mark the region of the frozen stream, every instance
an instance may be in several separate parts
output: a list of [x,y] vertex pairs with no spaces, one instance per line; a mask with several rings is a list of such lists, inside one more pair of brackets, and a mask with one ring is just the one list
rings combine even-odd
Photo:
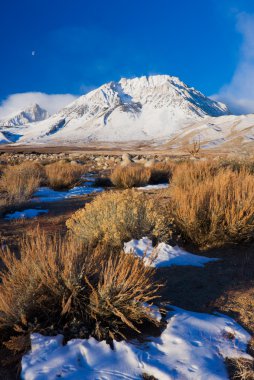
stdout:
[[[48,187],[40,187],[34,194],[30,202],[31,206],[34,205],[34,207],[30,207],[26,209],[20,211],[14,211],[5,215],[5,219],[8,220],[29,218],[33,218],[48,212],[48,209],[43,209],[35,204],[37,203],[56,202],[66,199],[77,197],[82,195],[102,192],[105,189],[102,187],[94,187],[93,184],[96,178],[92,175],[87,176],[83,177],[84,181],[83,184],[79,185],[67,190],[57,191],[52,189]],[[160,184],[158,185],[149,185],[142,187],[137,188],[137,190],[158,190],[163,189],[168,187],[168,184]]]
[[90,177],[84,177],[84,183],[80,185],[67,190],[61,191],[57,191],[52,189],[48,187],[40,187],[34,194],[30,202],[30,205],[35,207],[30,207],[26,209],[20,211],[16,211],[6,214],[5,217],[6,220],[18,219],[29,218],[33,218],[39,215],[47,213],[49,211],[46,209],[42,209],[38,206],[36,206],[36,203],[56,202],[67,199],[80,196],[87,194],[102,192],[104,189],[101,187],[94,187],[93,185],[95,178],[88,176]]

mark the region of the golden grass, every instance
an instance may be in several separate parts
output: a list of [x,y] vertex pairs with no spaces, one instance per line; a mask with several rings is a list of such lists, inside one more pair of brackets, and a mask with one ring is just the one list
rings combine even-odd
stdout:
[[0,179],[0,187],[1,201],[2,207],[10,205],[17,205],[22,203],[28,200],[39,186],[43,176],[43,168],[41,165],[34,163],[24,163],[17,165],[13,166],[9,166],[4,169],[3,173]]
[[252,174],[254,174],[254,160],[249,158],[244,158],[246,159],[240,158],[238,159],[222,159],[218,161],[218,163],[219,167],[224,168],[230,168],[231,170],[239,172],[240,170],[244,169]]
[[120,166],[117,166],[112,173],[110,178],[112,183],[117,187],[120,188],[129,188],[147,185],[150,179],[151,172],[149,168],[145,168],[144,166],[136,164],[131,164],[129,165],[124,167]]
[[63,239],[58,236],[48,237],[41,230],[36,230],[30,237],[26,237],[21,242],[19,250],[19,259],[7,248],[1,250],[1,255],[5,268],[1,274],[2,282],[0,286],[0,323],[1,339],[12,344],[14,336],[26,334],[30,331],[58,333],[68,325],[68,336],[78,336],[83,337],[84,331],[86,336],[92,335],[99,339],[123,336],[128,329],[138,332],[143,322],[148,321],[156,325],[157,321],[153,317],[150,308],[143,303],[151,304],[158,296],[157,292],[161,285],[153,281],[154,269],[144,266],[143,261],[131,254],[125,254],[119,251],[113,254],[107,246],[101,246],[91,249],[74,239]]
[[219,167],[218,163],[213,162],[209,161],[183,161],[175,165],[173,169],[173,176],[174,186],[178,186],[178,187],[183,189],[188,188],[194,184],[198,184],[211,177],[215,175],[219,171]]
[[132,189],[119,192],[115,192],[111,191],[97,196],[92,202],[85,205],[85,208],[79,210],[74,213],[71,218],[67,220],[66,224],[70,231],[83,240],[92,244],[95,244],[100,241],[104,241],[113,246],[122,247],[123,242],[129,241],[134,238],[140,238],[144,236],[153,236],[158,237],[163,236],[166,231],[169,235],[169,229],[166,220],[157,204],[145,194],[141,192]]
[[3,174],[4,170],[6,167],[6,165],[2,164],[0,164],[0,178],[2,174]]
[[84,172],[84,166],[77,164],[72,164],[67,162],[59,161],[45,166],[45,170],[48,183],[50,187],[56,190],[73,187],[75,185],[80,181],[81,176]]
[[[157,292],[160,286],[159,284],[152,285],[152,270],[145,266],[141,260],[133,255],[121,253],[120,255],[111,255],[106,262],[104,260],[99,276],[99,280],[95,287],[86,279],[87,283],[91,290],[89,298],[88,312],[95,321],[96,336],[100,339],[104,336],[100,334],[106,329],[109,329],[110,337],[113,338],[118,335],[124,336],[122,332],[125,326],[139,333],[141,332],[139,327],[145,320],[157,325],[157,323],[151,313],[150,307],[146,306],[158,298]],[[105,329],[100,329],[102,325]]]
[[235,380],[254,380],[254,368],[253,361],[249,359],[241,358],[226,358],[226,363],[230,373],[230,379]]
[[161,162],[155,163],[150,169],[150,176],[149,183],[154,184],[159,184],[168,182],[171,179],[172,175],[175,165],[175,164],[172,160],[172,162],[168,163],[170,162],[165,163]]
[[[254,178],[248,171],[242,170],[235,172],[229,169],[222,169],[214,173],[212,166],[206,165],[200,171],[200,166],[183,164],[175,170],[169,191],[171,211],[176,224],[186,238],[202,248],[212,247],[234,242],[251,239],[254,237]],[[181,166],[186,169],[183,173],[181,170]]]

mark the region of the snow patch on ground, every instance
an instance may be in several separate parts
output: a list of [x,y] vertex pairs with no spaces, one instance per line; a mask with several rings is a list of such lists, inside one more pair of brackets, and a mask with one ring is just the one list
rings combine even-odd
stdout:
[[139,190],[151,190],[164,189],[169,187],[169,184],[159,184],[155,185],[148,185],[141,187],[136,188]]
[[140,257],[144,257],[145,264],[158,268],[163,267],[168,267],[173,265],[182,266],[190,266],[203,267],[206,263],[219,260],[215,258],[210,258],[193,254],[190,253],[177,246],[173,247],[169,245],[164,243],[160,243],[157,247],[152,247],[152,241],[146,237],[139,240],[132,239],[130,242],[124,243],[124,249],[125,253],[133,252]]
[[60,201],[60,200],[69,198],[79,196],[86,194],[90,194],[94,192],[99,192],[103,191],[103,188],[99,187],[94,187],[82,185],[83,186],[78,186],[66,191],[56,191],[47,187],[42,187],[37,190],[34,194],[32,200],[38,202],[51,202]]
[[225,357],[244,357],[252,359],[245,353],[250,336],[246,331],[231,318],[221,315],[213,315],[191,312],[174,307],[172,311],[167,314],[168,325],[159,338],[151,337],[144,343],[133,342],[114,342],[114,351],[105,342],[99,342],[92,338],[87,340],[73,339],[63,346],[63,337],[59,335],[55,337],[45,337],[38,334],[32,334],[31,338],[32,346],[32,351],[22,358],[22,370],[21,379],[26,380],[56,380],[60,378],[68,380],[140,380],[142,373],[152,375],[161,380],[175,379],[180,380],[199,380],[203,379],[216,380],[229,379],[224,362]]
[[47,213],[48,211],[49,210],[37,209],[25,209],[27,210],[13,212],[11,213],[6,214],[5,218],[3,219],[9,220],[18,219],[22,219],[26,218],[28,219],[33,218],[41,214]]

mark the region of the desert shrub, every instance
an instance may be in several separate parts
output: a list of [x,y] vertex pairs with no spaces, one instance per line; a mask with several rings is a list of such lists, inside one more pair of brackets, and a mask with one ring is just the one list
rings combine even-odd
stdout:
[[7,198],[3,195],[2,195],[0,191],[0,217],[5,213],[9,206],[10,205]]
[[[95,335],[102,339],[101,333],[106,329],[109,329],[111,338],[119,334],[123,336],[121,332],[125,326],[139,333],[140,331],[138,326],[139,322],[148,321],[156,323],[148,305],[152,301],[158,297],[157,292],[160,286],[160,284],[152,285],[151,271],[144,266],[143,261],[132,255],[122,253],[110,255],[107,261],[104,261],[99,275],[99,279],[95,286],[86,279],[87,284],[90,288],[88,311],[94,320],[97,333]],[[104,326],[104,330],[100,331],[100,326]]]
[[158,378],[156,378],[152,375],[146,374],[148,373],[143,373],[142,376],[142,380],[158,380]]
[[101,176],[102,177],[97,177],[94,182],[93,185],[95,187],[111,187],[113,186],[111,181],[110,178]]
[[123,166],[117,166],[114,170],[111,175],[111,181],[116,187],[121,188],[130,188],[134,187],[143,186],[149,183],[151,173],[149,168],[145,168],[144,166],[136,164],[130,164],[130,165],[122,167]]
[[0,286],[0,325],[1,339],[9,343],[13,342],[13,336],[25,334],[29,331],[49,333],[66,333],[67,338],[72,337],[88,337],[92,335],[99,339],[123,336],[129,329],[138,332],[143,322],[147,321],[157,324],[148,305],[156,298],[160,285],[153,280],[154,269],[145,267],[143,261],[131,254],[126,254],[120,251],[112,253],[108,247],[102,245],[92,249],[75,240],[62,238],[55,236],[49,237],[37,229],[34,234],[22,240],[19,251],[19,258],[8,249],[2,249],[1,255],[4,265],[4,269],[1,274],[2,282]]
[[229,373],[229,375],[230,379],[235,380],[254,380],[254,369],[253,360],[248,359],[244,358],[226,358],[226,363]]
[[150,178],[149,182],[152,184],[168,183],[167,182],[171,179],[174,166],[174,164],[172,163],[155,163],[150,169],[151,175],[150,173]]
[[250,174],[254,175],[254,160],[247,160],[245,165],[244,167],[248,172],[249,170]]
[[245,170],[252,174],[254,174],[254,163],[253,159],[244,158],[241,158],[237,159],[227,159],[219,160],[218,164],[220,168],[229,168],[233,171],[239,172],[240,171],[244,169]]
[[6,167],[6,165],[2,164],[0,164],[0,178],[2,174],[3,174],[4,170]]
[[[196,177],[196,170],[193,174],[191,170],[186,174],[188,179],[182,179],[182,173],[177,171],[174,174],[169,191],[170,197],[171,216],[175,218],[175,223],[179,228],[184,236],[202,248],[217,246],[233,242],[251,239],[254,235],[254,177],[248,172],[243,170],[238,173],[228,169],[222,169],[215,175],[206,174],[202,179]],[[177,175],[181,176],[180,181]]]
[[175,166],[173,171],[174,185],[184,189],[194,184],[198,184],[202,182],[208,178],[213,177],[219,171],[219,167],[216,163],[209,161],[184,161],[180,162]]
[[84,173],[84,168],[82,165],[69,163],[67,162],[59,161],[54,163],[46,165],[45,170],[48,184],[52,189],[58,190],[72,187],[77,184],[80,180],[81,175]]
[[120,192],[110,192],[104,193],[96,197],[92,202],[85,205],[85,208],[76,211],[66,223],[68,228],[78,237],[87,242],[95,243],[102,240],[107,242],[113,246],[122,246],[123,242],[135,238],[139,238],[149,235],[159,237],[165,235],[169,230],[165,218],[154,201],[141,192],[133,190],[127,190]]
[[2,175],[0,179],[0,191],[2,199],[5,199],[6,204],[19,204],[28,200],[32,195],[40,184],[43,174],[43,169],[40,164],[32,163],[24,163],[17,165],[13,166],[9,166],[4,170]]

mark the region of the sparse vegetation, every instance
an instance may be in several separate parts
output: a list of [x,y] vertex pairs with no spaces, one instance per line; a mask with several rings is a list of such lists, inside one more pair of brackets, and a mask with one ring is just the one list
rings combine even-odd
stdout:
[[75,163],[74,164],[62,161],[57,161],[59,162],[52,163],[45,166],[45,170],[47,178],[48,185],[52,188],[56,190],[64,189],[72,187],[77,184],[80,180],[81,175],[83,174],[85,170],[83,166]]
[[153,281],[154,270],[144,266],[143,261],[131,254],[125,254],[119,251],[113,253],[108,246],[99,245],[95,248],[89,248],[79,241],[71,239],[64,239],[59,236],[50,237],[41,231],[37,230],[22,240],[19,249],[19,258],[8,249],[1,249],[1,255],[4,265],[1,276],[2,280],[0,287],[0,322],[1,340],[6,341],[9,348],[15,343],[15,337],[25,335],[30,331],[49,333],[57,333],[65,331],[68,337],[87,337],[91,335],[99,339],[106,339],[124,336],[128,329],[139,332],[143,322],[147,321],[155,325],[159,324],[153,317],[148,304],[158,297],[157,292],[161,285]]
[[[37,332],[47,335],[63,334],[66,340],[76,337],[85,338],[92,336],[100,340],[122,339],[147,331],[151,332],[158,323],[154,318],[148,305],[157,299],[161,285],[154,279],[168,277],[168,284],[162,293],[163,299],[183,308],[205,312],[216,309],[232,316],[245,328],[253,333],[253,286],[252,282],[254,222],[254,171],[253,159],[244,159],[188,160],[184,158],[168,161],[152,155],[131,157],[140,164],[131,163],[127,166],[117,166],[111,177],[112,183],[108,177],[113,161],[106,157],[97,161],[92,156],[81,161],[84,165],[74,163],[79,157],[59,156],[55,155],[38,160],[35,156],[37,162],[48,162],[45,166],[31,161],[28,155],[24,155],[25,162],[20,164],[17,157],[7,162],[4,154],[0,174],[0,211],[16,207],[29,199],[38,186],[45,185],[58,190],[78,185],[84,171],[89,170],[99,176],[94,186],[113,186],[121,188],[87,196],[84,208],[81,198],[68,202],[67,210],[61,211],[61,203],[54,216],[54,205],[49,207],[48,217],[37,220],[48,233],[37,230],[18,241],[21,235],[29,231],[34,222],[27,219],[21,222],[1,219],[0,278],[0,368],[4,359],[13,360],[10,351],[20,356],[30,348],[30,333]],[[145,266],[143,260],[122,251],[123,243],[134,238],[138,239],[145,236],[150,237],[155,245],[158,241],[167,241],[170,236],[178,244],[191,251],[190,246],[204,250],[216,247],[216,251],[210,251],[208,256],[224,258],[197,271],[201,275],[196,282],[197,269],[169,268],[156,271]],[[229,359],[228,366],[231,379],[254,379],[253,363],[245,359]],[[154,189],[143,192],[128,187],[169,182],[169,189],[155,191]],[[234,333],[224,333],[223,338],[236,340]],[[143,373],[143,379],[156,379],[148,373]],[[115,165],[119,165],[120,157],[116,157]],[[142,166],[148,160],[151,167]],[[6,248],[7,242],[13,249]],[[78,207],[82,208],[71,215]],[[58,236],[53,231],[60,231]]]
[[124,242],[136,238],[140,238],[144,236],[154,236],[158,237],[162,236],[166,233],[169,234],[166,220],[161,211],[157,207],[154,202],[141,192],[133,190],[126,190],[122,192],[112,192],[104,193],[98,196],[90,203],[86,204],[85,208],[77,211],[66,223],[68,228],[78,237],[87,242],[94,244],[100,241],[104,241],[113,246],[121,247]]
[[144,166],[136,164],[131,164],[123,167],[121,166],[117,166],[114,170],[111,176],[111,180],[114,185],[119,188],[129,188],[143,186],[147,184],[148,184],[149,180],[150,180],[151,172],[149,168],[145,168]]

